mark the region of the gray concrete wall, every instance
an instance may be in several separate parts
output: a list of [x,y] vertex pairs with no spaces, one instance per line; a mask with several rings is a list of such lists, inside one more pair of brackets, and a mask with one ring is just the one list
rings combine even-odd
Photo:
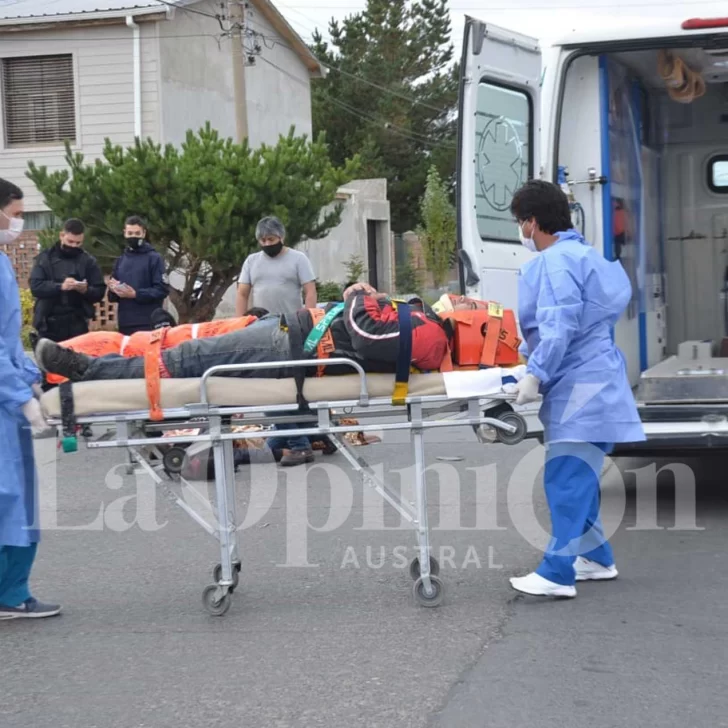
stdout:
[[[224,137],[236,137],[230,38],[220,38],[220,26],[214,19],[178,10],[172,21],[160,23],[161,84],[162,90],[162,142],[180,144],[189,129],[197,130],[209,122]],[[251,29],[265,37],[260,39],[261,53],[245,71],[249,135],[250,144],[255,147],[263,143],[273,144],[295,124],[296,135],[311,135],[310,75],[300,58],[281,41],[274,42],[278,35],[251,3],[248,19]],[[189,7],[211,14],[219,12],[219,1],[206,0]],[[246,40],[246,46],[252,46],[252,40]]]
[[333,281],[342,285],[347,279],[346,261],[352,256],[357,256],[363,260],[366,268],[362,280],[369,280],[369,268],[375,262],[368,259],[367,220],[377,221],[377,279],[381,290],[392,290],[392,278],[390,220],[390,207],[387,198],[387,184],[385,179],[355,180],[341,188],[340,202],[344,203],[340,225],[335,228],[326,236],[319,240],[302,241],[297,248],[307,253],[319,281]]

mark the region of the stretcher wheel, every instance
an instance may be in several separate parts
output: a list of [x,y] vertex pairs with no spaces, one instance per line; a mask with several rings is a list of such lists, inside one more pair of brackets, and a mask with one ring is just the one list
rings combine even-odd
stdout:
[[61,442],[63,453],[72,453],[78,451],[78,441],[76,436],[67,436],[62,438]]
[[502,443],[508,445],[514,445],[520,443],[524,438],[527,433],[527,426],[526,422],[522,416],[515,412],[508,412],[500,415],[498,419],[503,422],[516,428],[516,432],[509,433],[499,429],[496,431],[498,440]]
[[[232,579],[233,583],[230,592],[232,592],[239,584],[239,575],[241,568],[240,563],[234,563],[232,571]],[[222,579],[222,568],[221,564],[217,564],[213,570],[213,578],[216,583],[219,583]]]
[[231,595],[229,592],[223,595],[219,600],[216,595],[219,588],[216,584],[205,588],[202,597],[203,606],[210,615],[215,616],[222,616],[228,611],[231,605]]
[[[415,557],[410,564],[410,575],[413,581],[419,579],[421,574],[419,557]],[[429,557],[430,569],[430,574],[436,576],[438,575],[440,570],[439,563],[435,557],[431,556]]]
[[173,447],[165,453],[163,457],[163,466],[167,472],[177,474],[182,471],[186,454],[184,449],[177,447]]
[[431,575],[430,578],[431,590],[431,594],[426,594],[424,582],[422,578],[418,578],[413,587],[414,598],[420,606],[432,608],[439,606],[444,598],[444,584],[437,576]]

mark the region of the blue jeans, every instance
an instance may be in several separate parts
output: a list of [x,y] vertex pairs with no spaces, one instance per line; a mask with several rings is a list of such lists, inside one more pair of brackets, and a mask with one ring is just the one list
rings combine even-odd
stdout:
[[[277,437],[272,437],[267,439],[268,446],[271,450],[282,449],[286,448],[292,451],[306,451],[311,450],[311,443],[309,437],[305,436],[288,437],[281,436]],[[286,430],[295,429],[310,426],[310,423],[300,425],[295,423],[281,423],[274,426],[276,430]]]
[[[188,341],[163,353],[162,358],[172,378],[200,378],[209,368],[218,365],[277,362],[291,359],[288,333],[281,326],[279,316],[269,315],[242,329],[225,335]],[[144,358],[109,355],[93,359],[84,376],[84,380],[144,379]],[[286,376],[282,367],[245,370],[232,373],[228,376],[275,378]]]
[[552,523],[552,537],[542,561],[536,572],[547,580],[563,585],[575,585],[574,562],[579,555],[607,567],[614,565],[614,556],[610,545],[605,537],[599,514],[600,508],[600,475],[606,453],[611,452],[612,446],[604,443],[563,442],[550,444],[547,451],[544,475],[544,485]]
[[8,607],[17,607],[31,597],[28,583],[38,544],[34,543],[26,547],[0,546],[0,605]]

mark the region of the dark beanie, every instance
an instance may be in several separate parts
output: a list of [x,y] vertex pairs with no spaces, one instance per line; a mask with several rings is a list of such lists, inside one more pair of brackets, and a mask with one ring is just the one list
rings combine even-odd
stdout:
[[177,323],[174,317],[167,311],[162,308],[159,308],[152,312],[150,321],[153,329],[157,329],[170,326],[176,326]]

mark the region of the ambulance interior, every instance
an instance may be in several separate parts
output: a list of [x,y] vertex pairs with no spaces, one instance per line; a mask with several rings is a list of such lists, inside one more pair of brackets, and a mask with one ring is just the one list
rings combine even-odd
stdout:
[[[630,378],[636,386],[642,374],[675,354],[688,359],[728,356],[728,347],[722,346],[728,325],[728,310],[723,292],[728,284],[728,38],[723,49],[655,47],[649,50],[581,55],[567,69],[561,108],[557,155],[558,165],[566,168],[578,206],[575,221],[589,240],[602,240],[608,258],[621,260],[633,284],[633,302],[615,335],[630,364]],[[606,176],[606,195],[599,194],[603,185],[586,185],[588,166]]]

